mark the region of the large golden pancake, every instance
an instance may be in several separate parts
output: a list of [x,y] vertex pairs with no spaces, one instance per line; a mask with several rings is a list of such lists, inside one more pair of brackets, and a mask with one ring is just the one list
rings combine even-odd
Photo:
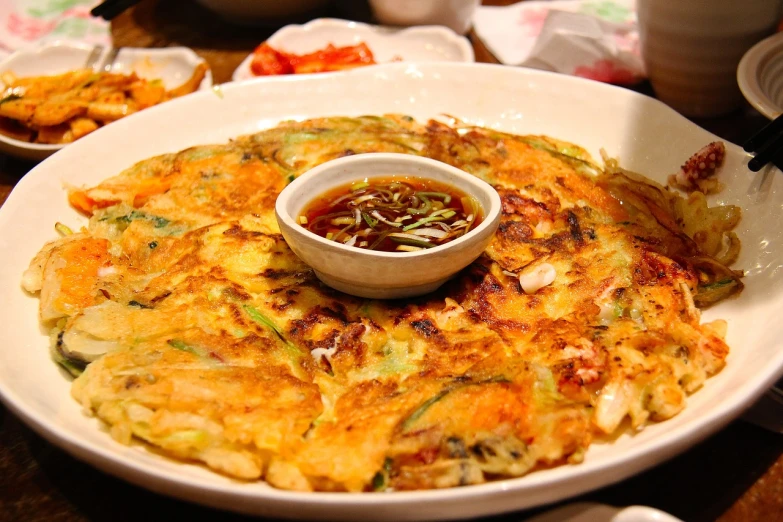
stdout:
[[[222,145],[204,146],[146,160],[93,188],[71,191],[70,203],[91,216],[89,227],[46,245],[25,274],[24,287],[40,294],[40,319],[50,329],[54,358],[74,373],[73,397],[109,425],[116,440],[142,439],[172,457],[200,461],[216,471],[245,480],[264,479],[276,487],[301,490],[356,491],[451,487],[522,475],[536,468],[579,462],[596,434],[613,434],[674,416],[686,406],[686,397],[723,366],[727,352],[722,323],[702,324],[696,304],[707,305],[742,289],[738,274],[728,269],[724,242],[737,243],[729,232],[740,217],[737,207],[707,208],[703,197],[683,198],[612,166],[602,171],[581,148],[540,136],[516,136],[474,127],[453,128],[431,120],[425,127],[404,116],[368,117],[285,122],[275,128]],[[399,152],[422,155],[452,164],[491,183],[502,197],[504,218],[486,253],[436,293],[412,300],[383,302],[350,297],[324,286],[289,249],[278,231],[273,211],[276,196],[288,182],[318,163],[340,156],[373,152]],[[555,271],[554,281],[540,281],[538,274]]]

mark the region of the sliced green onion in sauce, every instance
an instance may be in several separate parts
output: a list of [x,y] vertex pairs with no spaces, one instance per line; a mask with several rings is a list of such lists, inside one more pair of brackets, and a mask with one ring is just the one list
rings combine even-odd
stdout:
[[373,250],[397,252],[410,252],[439,246],[462,236],[480,224],[483,217],[480,206],[474,198],[449,185],[421,178],[398,176],[385,178],[364,179],[328,192],[312,201],[297,217],[297,222],[306,229],[325,238],[348,246]]

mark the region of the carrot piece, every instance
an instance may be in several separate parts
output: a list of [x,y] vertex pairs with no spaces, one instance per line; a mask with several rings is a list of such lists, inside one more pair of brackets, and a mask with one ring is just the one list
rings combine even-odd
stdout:
[[68,200],[71,205],[79,211],[86,215],[91,216],[96,209],[105,208],[120,202],[117,200],[103,200],[97,201],[88,196],[86,192],[82,190],[71,190],[68,195]]
[[84,214],[91,215],[97,206],[95,201],[87,195],[84,191],[78,190],[73,190],[68,193],[68,200],[71,205],[72,206]]
[[137,186],[137,190],[134,197],[133,206],[136,208],[143,206],[152,196],[164,193],[169,190],[171,184],[170,180],[157,177],[142,180]]

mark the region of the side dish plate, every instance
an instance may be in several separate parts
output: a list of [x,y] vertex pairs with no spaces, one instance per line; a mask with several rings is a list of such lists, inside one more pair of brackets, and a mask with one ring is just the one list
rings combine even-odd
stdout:
[[[204,60],[186,46],[156,49],[121,48],[110,70],[115,73],[128,74],[134,72],[139,76],[146,79],[161,79],[166,89],[171,89],[185,82],[192,74],[196,66]],[[61,74],[84,67],[94,48],[92,45],[73,42],[55,42],[17,51],[0,62],[0,73],[11,72],[19,78],[25,77]],[[40,160],[63,148],[64,144],[43,144],[20,141],[0,134],[0,151],[11,155],[33,160]],[[208,71],[199,89],[209,89],[212,85],[212,73]],[[105,47],[97,63],[101,65],[111,51]]]
[[[370,48],[377,64],[395,61],[410,62],[428,62],[435,61],[458,62],[474,62],[474,53],[467,39],[442,26],[422,26],[403,29],[377,26],[356,22],[333,19],[317,19],[302,25],[288,25],[273,34],[266,42],[275,49],[297,54],[310,53],[324,48],[330,43],[338,47],[365,43]],[[232,74],[233,81],[238,81],[257,78],[249,69],[254,55],[250,54]]]
[[566,498],[622,479],[669,458],[724,426],[769,388],[783,368],[783,326],[778,318],[783,312],[783,229],[777,225],[783,217],[783,176],[774,168],[752,174],[746,167],[748,156],[738,147],[727,143],[726,162],[720,177],[728,187],[717,198],[742,207],[744,215],[737,232],[744,246],[736,267],[746,269],[745,292],[704,312],[703,319],[726,318],[731,351],[726,367],[688,400],[688,407],[679,416],[660,424],[651,424],[639,433],[592,446],[582,464],[537,471],[522,478],[447,490],[364,494],[304,493],[276,490],[263,483],[235,482],[199,466],[163,458],[139,445],[127,447],[114,442],[94,418],[87,418],[69,394],[70,382],[49,357],[48,340],[38,326],[37,299],[21,291],[21,274],[44,242],[55,237],[55,221],[77,228],[86,221],[68,206],[64,185],[93,185],[144,158],[266,129],[282,120],[331,115],[403,113],[422,121],[454,115],[467,122],[511,132],[544,134],[582,145],[598,158],[601,147],[625,167],[662,181],[692,153],[716,138],[655,100],[624,89],[566,76],[502,66],[466,64],[412,64],[400,63],[360,69],[340,74],[269,79],[224,85],[221,97],[211,92],[196,93],[120,120],[58,152],[21,180],[0,211],[0,311],[10,328],[0,329],[0,395],[9,408],[50,441],[100,469],[158,492],[218,507],[259,515],[309,519],[390,520],[467,518],[525,508]]

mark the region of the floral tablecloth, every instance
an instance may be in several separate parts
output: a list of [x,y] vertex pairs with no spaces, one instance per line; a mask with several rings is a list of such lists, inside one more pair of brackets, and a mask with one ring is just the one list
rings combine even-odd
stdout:
[[[540,68],[594,79],[611,83],[632,84],[645,77],[639,50],[634,0],[531,0],[504,7],[479,7],[474,18],[474,27],[479,36],[502,63]],[[89,15],[90,9],[98,4],[99,0],[0,0],[0,59],[19,48],[46,41],[71,40],[94,44],[111,45],[109,23]]]
[[109,24],[101,19],[92,18],[89,13],[90,9],[99,3],[95,0],[0,0],[0,59],[17,49],[42,41],[73,40],[89,43],[109,45],[111,41]]

